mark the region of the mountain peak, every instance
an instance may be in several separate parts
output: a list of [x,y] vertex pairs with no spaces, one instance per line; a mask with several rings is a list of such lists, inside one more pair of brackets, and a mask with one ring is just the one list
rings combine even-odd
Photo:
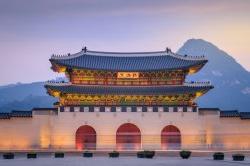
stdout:
[[182,55],[199,56],[204,55],[208,60],[208,62],[200,72],[187,78],[190,80],[207,80],[211,81],[215,88],[207,94],[199,99],[199,104],[202,106],[215,106],[219,107],[223,109],[238,109],[241,111],[248,111],[248,107],[250,106],[249,90],[250,86],[250,76],[249,72],[244,69],[234,58],[211,43],[202,39],[188,39],[184,44],[177,53]]
[[198,45],[209,47],[213,47],[218,49],[215,45],[210,42],[203,39],[199,39],[191,38],[192,39],[188,39],[184,44],[185,45],[200,44]]
[[[189,52],[190,52],[190,51],[194,53],[194,52],[198,52],[203,55],[206,56],[210,55],[211,56],[216,56],[216,54],[207,54],[207,53],[212,51],[215,52],[213,51],[219,52],[223,52],[223,54],[227,54],[221,50],[213,44],[212,43],[202,39],[197,39],[191,38],[193,39],[188,39],[181,48],[178,52],[183,52],[181,51]],[[195,56],[202,56],[200,55],[192,55]],[[184,50],[187,49],[189,50]]]

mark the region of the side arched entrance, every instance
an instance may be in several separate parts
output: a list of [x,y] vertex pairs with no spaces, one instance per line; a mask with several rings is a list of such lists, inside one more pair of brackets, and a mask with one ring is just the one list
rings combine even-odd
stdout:
[[88,125],[84,125],[84,126],[79,127],[76,132],[75,137],[75,141],[76,149],[79,150],[95,150],[96,148],[96,132],[93,127],[92,127]]
[[118,150],[137,150],[141,148],[141,134],[140,129],[135,125],[130,123],[126,123],[122,125],[117,129],[116,136],[116,146]]
[[169,125],[167,126],[162,129],[161,136],[161,146],[163,150],[171,150],[180,149],[181,147],[181,135],[180,131],[177,127],[172,125]]

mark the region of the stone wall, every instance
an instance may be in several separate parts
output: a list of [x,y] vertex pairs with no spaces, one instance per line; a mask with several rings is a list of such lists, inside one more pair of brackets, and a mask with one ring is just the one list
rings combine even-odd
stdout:
[[171,125],[175,126],[180,130],[181,136],[181,149],[200,149],[204,150],[233,149],[250,149],[250,120],[242,120],[238,117],[232,118],[220,118],[219,111],[204,111],[192,112],[59,112],[56,114],[49,111],[33,111],[33,117],[27,118],[20,118],[0,119],[0,149],[5,150],[19,150],[39,149],[46,150],[50,149],[55,150],[61,149],[68,150],[75,150],[75,135],[78,128],[84,125],[88,125],[94,128],[96,132],[97,143],[96,144],[97,150],[112,150],[116,148],[116,131],[122,124],[131,123],[135,125],[140,129],[141,135],[141,149],[148,150],[148,149],[161,150],[161,133],[164,127]]

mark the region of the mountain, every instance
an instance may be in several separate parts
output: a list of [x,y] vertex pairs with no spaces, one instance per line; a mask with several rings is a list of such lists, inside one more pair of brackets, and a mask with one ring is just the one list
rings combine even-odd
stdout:
[[33,108],[34,107],[51,107],[56,100],[52,97],[48,96],[44,87],[44,82],[36,82],[34,83],[22,84],[20,83],[3,86],[0,87],[0,111],[3,112],[8,112],[14,109],[21,110],[29,110]]
[[49,96],[36,96],[30,95],[24,98],[24,99],[20,101],[21,100],[15,100],[8,103],[0,107],[0,112],[10,112],[12,110],[30,110],[35,107],[52,107],[54,102],[56,101],[56,99]]
[[[216,87],[211,90],[206,94],[198,99],[198,103],[200,107],[217,107],[228,110],[234,109],[238,109],[240,111],[250,111],[250,73],[247,71],[229,55],[225,52],[221,50],[214,45],[208,42],[201,39],[191,39],[186,41],[183,46],[179,49],[177,53],[184,55],[200,56],[203,55],[209,60],[207,64],[198,73],[188,76],[187,80],[194,81],[210,81]],[[35,107],[51,107],[56,100],[56,99],[47,95],[44,86],[44,82],[34,82],[36,83],[23,84],[19,83],[5,86],[0,86],[0,112],[8,112],[14,109],[23,110],[29,110]],[[60,80],[68,81],[63,78],[57,78],[57,81]]]
[[24,99],[26,97],[30,95],[37,96],[44,95],[46,92],[44,88],[42,88],[44,83],[42,82],[35,82],[37,83],[24,84],[20,83],[7,85],[8,86],[2,86],[0,89],[0,105],[2,105],[10,102],[14,100],[18,100],[20,101]]
[[218,107],[222,109],[237,109],[240,111],[250,111],[250,73],[246,70],[229,55],[225,52],[221,50],[214,45],[208,42],[201,39],[191,39],[186,41],[183,46],[179,49],[177,53],[182,55],[186,55],[199,56],[204,55],[208,59],[208,63],[197,73],[188,77],[188,80],[201,81],[206,81],[208,80],[216,87],[206,94],[198,99],[198,102],[201,107]]

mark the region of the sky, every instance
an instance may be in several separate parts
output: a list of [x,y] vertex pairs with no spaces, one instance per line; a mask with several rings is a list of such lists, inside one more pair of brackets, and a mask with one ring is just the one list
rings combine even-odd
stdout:
[[175,0],[171,1],[167,0],[59,0],[0,0],[0,85],[20,82],[24,83],[49,80],[59,76],[50,69],[49,57],[53,54],[63,54],[79,52],[85,45],[89,50],[104,51],[122,51],[126,52],[137,51],[160,51],[169,46],[175,52],[183,45],[185,41],[191,38],[201,38],[214,44],[232,56],[250,72],[250,0]]

